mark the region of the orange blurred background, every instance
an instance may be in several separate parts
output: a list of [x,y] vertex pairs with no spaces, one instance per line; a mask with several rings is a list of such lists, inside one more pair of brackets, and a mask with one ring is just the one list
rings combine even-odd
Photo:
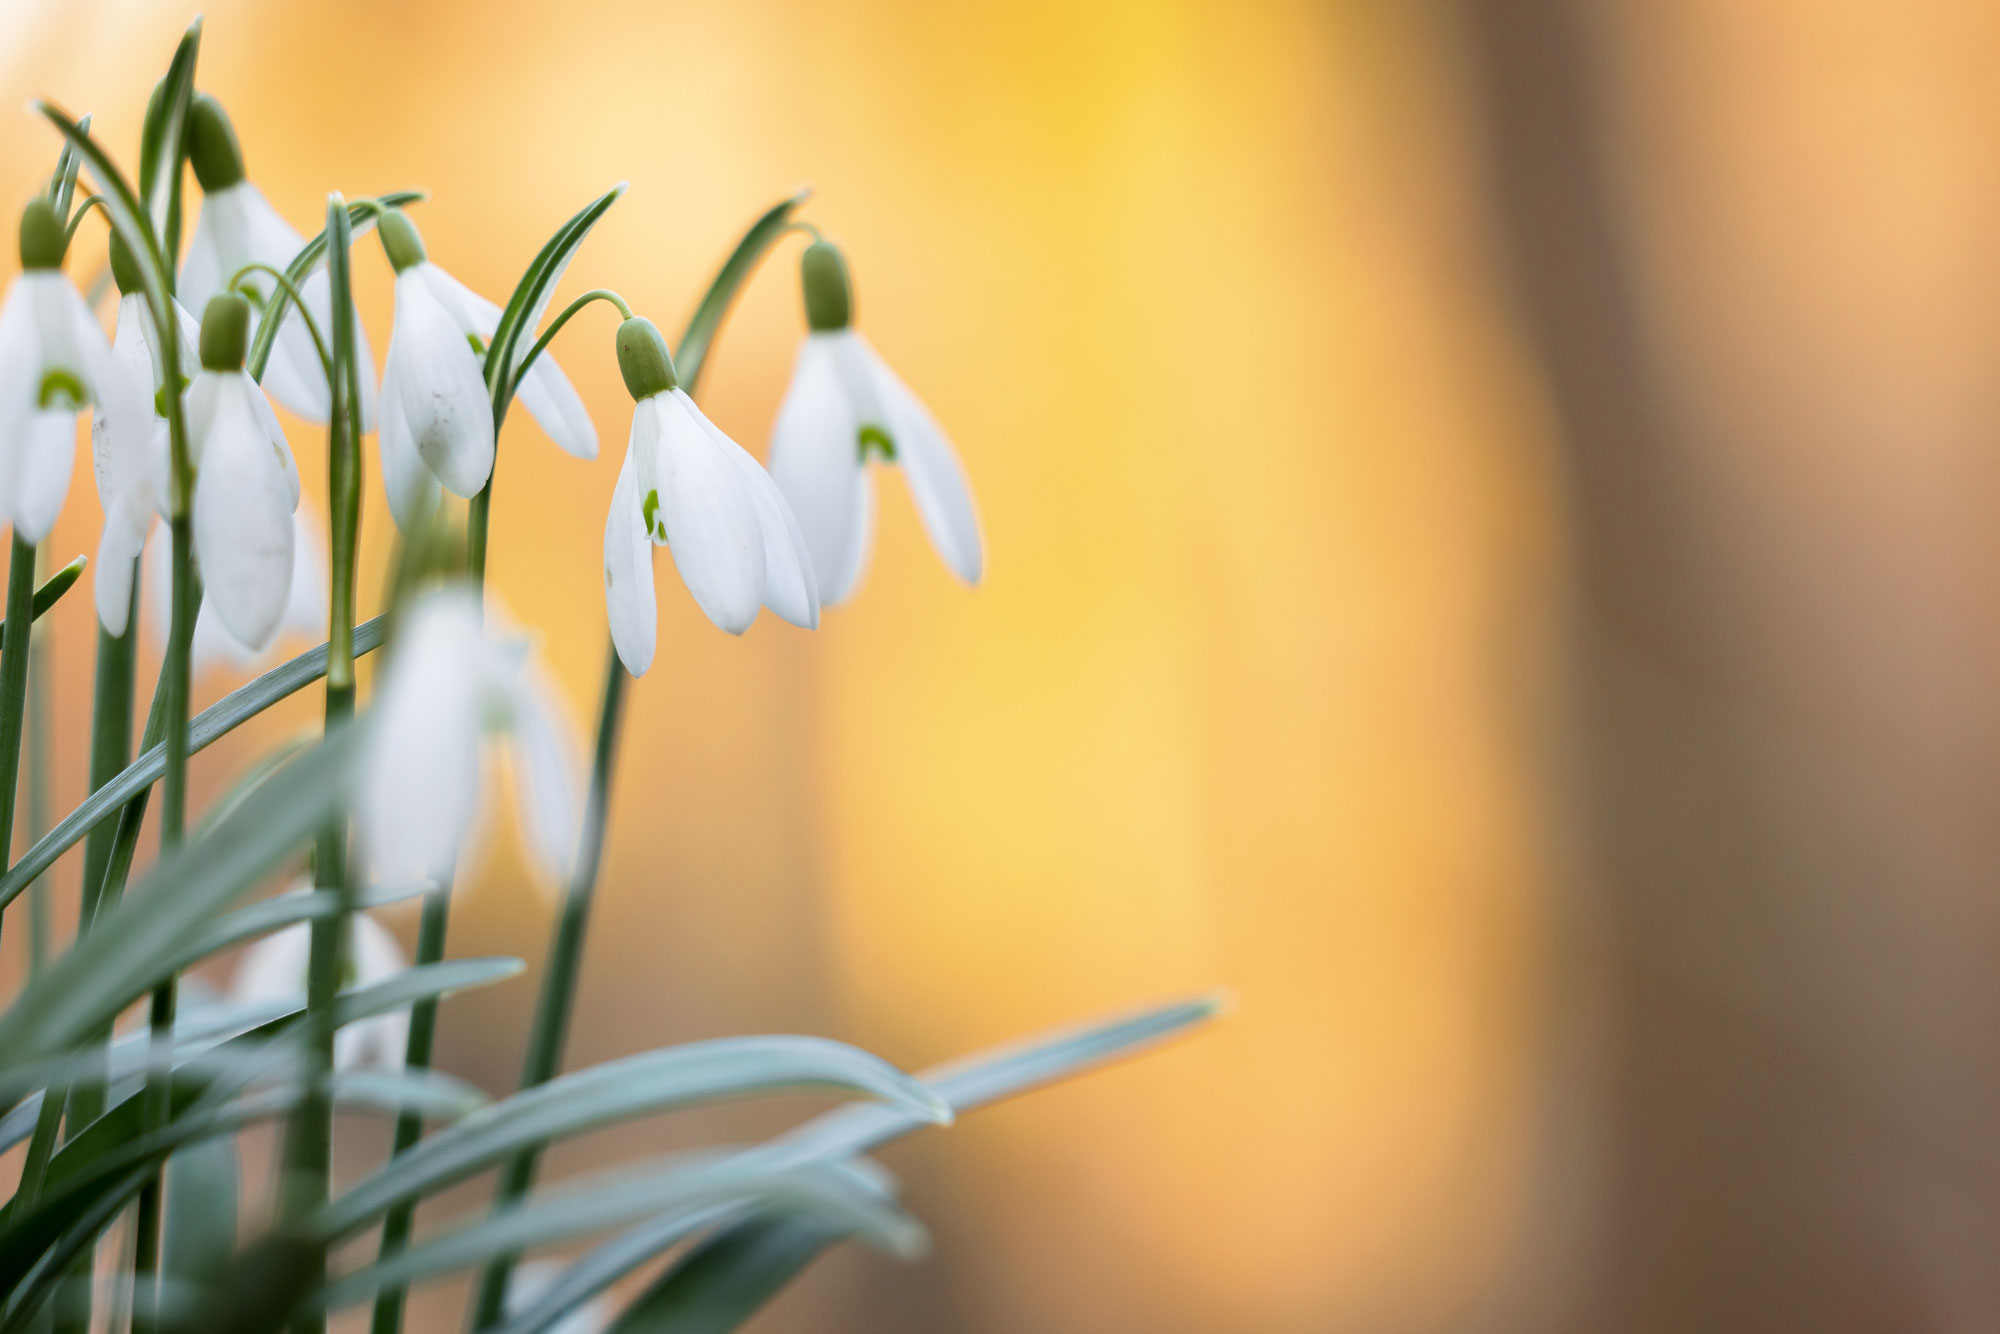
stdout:
[[[615,180],[633,184],[586,244],[560,295],[608,284],[672,334],[745,224],[800,181],[854,268],[860,324],[956,439],[986,525],[987,582],[959,588],[927,547],[899,479],[885,475],[877,556],[859,597],[809,635],[766,618],[739,641],[711,629],[662,560],[660,659],[633,692],[570,1064],[700,1036],[779,1029],[843,1037],[911,1068],[1074,1017],[1225,985],[1236,1010],[1199,1038],[890,1151],[937,1251],[918,1269],[841,1253],[761,1318],[766,1331],[1542,1329],[1594,1249],[1579,1201],[1599,1187],[1598,1012],[1605,955],[1578,946],[1598,924],[1572,754],[1593,749],[1569,677],[1576,587],[1568,457],[1489,194],[1506,170],[1478,69],[1503,44],[1449,4],[937,4],[355,3],[208,6],[198,81],[234,114],[251,178],[308,235],[330,191],[430,190],[415,214],[434,260],[497,301],[557,223]],[[1805,660],[1840,623],[1845,515],[1861,505],[1908,582],[1870,585],[1884,608],[1968,551],[1995,555],[1968,497],[1992,479],[1994,249],[2000,98],[1977,70],[1997,26],[1975,3],[1770,0],[1750,7],[1582,5],[1628,253],[1714,540],[1776,605],[1827,605],[1827,620],[1760,622]],[[604,656],[600,533],[630,410],[596,309],[556,344],[604,439],[595,465],[562,456],[517,412],[502,437],[493,515],[492,587],[541,641],[584,727]],[[49,94],[130,156],[146,94],[190,14],[151,0],[14,3],[0,19],[0,105]],[[713,419],[761,458],[803,326],[793,247],[768,262],[723,333],[702,394]],[[455,910],[452,952],[542,954],[552,909],[502,830]],[[448,1005],[441,1064],[498,1092],[512,1086],[533,993],[532,977]],[[59,809],[82,794],[89,699],[90,600],[75,595],[54,614]],[[788,1118],[762,1108],[619,1130],[555,1154],[558,1172],[702,1136],[763,1134]],[[1717,447],[1746,421],[1843,422],[1878,413],[1835,458]],[[210,795],[318,708],[304,697],[199,758],[196,795]],[[23,113],[0,160],[6,199],[34,190],[58,145]],[[379,356],[389,332],[389,268],[367,239],[357,249],[362,308]],[[84,462],[53,550],[94,551],[99,517]],[[364,512],[367,607],[380,587],[392,533],[377,479]],[[1902,642],[1921,664],[1950,659],[1951,587]],[[292,431],[309,492],[324,498],[324,441]],[[1916,668],[1875,682],[1901,699],[1933,679]],[[450,1290],[430,1291],[426,1327],[451,1329]],[[102,256],[94,222],[70,267],[86,277]],[[362,1133],[342,1142],[346,1173],[381,1146]]]

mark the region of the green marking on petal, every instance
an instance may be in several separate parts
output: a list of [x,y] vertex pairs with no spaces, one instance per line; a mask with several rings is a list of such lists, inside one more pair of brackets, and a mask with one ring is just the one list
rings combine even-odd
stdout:
[[266,312],[268,297],[259,286],[249,281],[244,281],[237,284],[237,290],[248,299],[254,308],[260,313]]
[[484,358],[487,348],[486,342],[476,333],[467,332],[466,337],[476,357]]
[[88,391],[78,376],[63,368],[51,368],[43,377],[38,389],[37,404],[40,409],[58,408],[70,411],[79,411],[91,401]]
[[858,453],[860,461],[865,465],[871,452],[879,452],[885,462],[894,463],[898,457],[893,439],[883,428],[871,424],[860,427],[858,434]]
[[654,489],[647,492],[642,503],[643,520],[648,534],[658,541],[664,541],[666,537],[664,525],[659,515],[660,504],[658,492]]

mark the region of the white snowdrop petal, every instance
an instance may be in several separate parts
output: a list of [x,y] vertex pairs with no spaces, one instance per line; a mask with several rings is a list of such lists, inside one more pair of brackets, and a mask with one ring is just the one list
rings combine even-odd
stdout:
[[646,534],[640,510],[633,453],[628,450],[613,492],[604,536],[604,574],[608,621],[613,642],[627,671],[636,678],[649,669],[656,653],[657,625],[652,544]]
[[933,544],[949,568],[968,584],[977,584],[983,572],[983,545],[977,514],[956,452],[927,409],[864,341],[887,414],[899,461],[907,478],[920,517]]
[[249,396],[250,406],[264,437],[269,444],[284,473],[292,508],[297,509],[301,496],[301,485],[298,470],[281,426],[265,394],[253,391]]
[[424,274],[427,263],[407,270],[396,279],[396,313],[389,355],[390,373],[409,435],[423,461],[446,488],[467,499],[477,494],[490,476],[495,451],[491,409],[480,367],[459,318],[442,302]]
[[791,382],[773,430],[769,473],[790,507],[809,551],[822,606],[836,605],[851,595],[863,567],[871,536],[870,482],[859,452],[856,415],[836,367],[834,340],[845,335],[811,334],[801,343]]
[[[703,612],[720,628],[739,635],[753,622],[761,604],[765,580],[763,536],[752,499],[728,456],[712,441],[691,412],[684,393],[655,396],[661,401],[661,429],[658,450],[658,509],[677,570]],[[642,480],[641,509],[648,500]]]
[[149,508],[136,512],[128,499],[116,496],[109,504],[96,555],[91,567],[95,606],[101,625],[112,636],[123,636],[129,627],[132,591],[138,557],[143,549],[153,516]]
[[[361,396],[361,431],[367,433],[377,429],[378,411],[376,368],[367,334],[357,315],[353,323],[354,344]],[[329,352],[334,335],[330,277],[322,266],[308,275],[301,287],[306,306],[329,341]],[[280,334],[280,341],[291,335],[304,342],[297,355],[305,357],[308,376],[318,384],[320,398],[330,403],[325,385],[325,373],[307,329],[294,315],[288,315]],[[289,407],[289,401],[274,390],[272,394]]]
[[402,410],[392,344],[392,357],[383,382],[377,445],[379,460],[392,517],[399,526],[406,530],[437,501],[442,488],[418,452]]
[[18,535],[25,541],[38,544],[51,532],[68,492],[74,468],[77,414],[65,409],[39,410],[30,417],[27,430],[16,446],[20,453],[11,517]]
[[208,301],[222,290],[223,285],[242,263],[226,269],[225,245],[240,254],[244,230],[241,197],[232,189],[204,195],[176,286],[178,297],[192,310],[204,309]]
[[406,629],[387,668],[370,712],[366,743],[355,772],[354,815],[366,861],[377,879],[390,884],[449,876],[477,810],[481,726],[477,605],[464,593],[430,595],[412,609]]
[[316,640],[325,638],[329,625],[329,555],[327,538],[307,507],[299,507],[293,512],[294,554],[292,581],[280,631]]
[[557,703],[554,687],[534,662],[511,663],[493,675],[504,694],[514,781],[522,826],[530,851],[550,883],[567,879],[580,841],[581,799],[575,764],[575,737]]
[[251,401],[260,391],[244,372],[213,376],[218,381],[213,416],[203,440],[192,515],[196,551],[203,577],[206,599],[229,634],[251,650],[261,650],[275,637],[291,588],[294,541],[292,483]]
[[517,390],[517,398],[555,444],[573,457],[588,460],[597,457],[599,444],[595,426],[580,396],[549,352],[545,351],[528,370]]
[[[527,1311],[545,1294],[561,1275],[563,1266],[550,1260],[525,1260],[515,1265],[511,1272],[504,1310],[510,1319]],[[578,1304],[567,1314],[546,1328],[545,1334],[600,1334],[609,1329],[612,1317],[611,1305],[601,1296]]]
[[773,612],[790,623],[809,629],[818,626],[820,605],[810,554],[792,511],[770,477],[755,459],[717,428],[690,399],[686,407],[732,465],[755,512],[763,542],[764,580],[761,599]]

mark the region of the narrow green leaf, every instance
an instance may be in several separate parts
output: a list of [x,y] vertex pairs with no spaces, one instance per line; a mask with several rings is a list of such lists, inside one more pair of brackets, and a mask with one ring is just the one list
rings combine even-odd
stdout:
[[180,1283],[203,1283],[222,1273],[234,1253],[237,1235],[240,1170],[237,1139],[232,1136],[220,1136],[183,1148],[169,1160],[166,1175],[163,1274]]
[[486,353],[485,372],[490,391],[495,395],[496,424],[505,405],[502,396],[511,388],[518,354],[525,351],[520,341],[537,327],[567,267],[595,224],[622,195],[627,185],[621,182],[580,210],[562,225],[531,261],[503,309]]
[[[65,139],[50,185],[50,197],[58,216],[68,221],[75,193],[76,182],[82,162],[74,146]],[[88,133],[92,117],[87,113],[79,118],[79,128]]]
[[186,128],[194,87],[202,21],[198,15],[185,31],[167,71],[154,94],[144,124],[141,143],[139,193],[163,252],[170,260],[178,255],[186,141]]
[[[0,877],[0,909],[13,900],[64,852],[163,775],[165,766],[164,745],[149,746],[113,780],[101,786],[23,854],[19,862]],[[261,675],[197,715],[190,724],[190,752],[200,751],[251,718],[326,675],[329,649],[324,643]],[[355,628],[355,653],[358,657],[381,646],[387,622],[379,616]]]
[[341,732],[292,761],[206,836],[173,850],[117,908],[100,917],[92,931],[23,991],[0,1019],[0,1066],[19,1065],[58,1055],[100,1025],[109,1023],[124,1007],[168,974],[160,966],[216,913],[294,852],[342,802],[353,735]]
[[766,252],[783,236],[795,213],[810,198],[810,189],[802,189],[768,209],[744,235],[711,282],[672,353],[683,388],[692,395],[700,379],[711,344],[741,288]]
[[[820,1234],[785,1218],[751,1217],[725,1229],[670,1266],[632,1307],[613,1329],[623,1334],[671,1328],[678,1334],[720,1334],[733,1329],[798,1275],[821,1250],[843,1239],[837,1232]],[[961,1114],[1157,1045],[1215,1016],[1225,1003],[1213,995],[1017,1043],[932,1068],[920,1076]],[[833,1110],[773,1142],[769,1149],[788,1161],[839,1159],[871,1149],[922,1125],[891,1108],[858,1104]],[[675,1240],[651,1224],[643,1224],[574,1261],[557,1283],[572,1303],[597,1292],[654,1257]],[[501,1334],[531,1334],[548,1323],[505,1325]]]
[[542,1192],[525,1203],[452,1230],[330,1284],[323,1303],[331,1309],[368,1297],[379,1287],[403,1287],[491,1259],[572,1240],[637,1218],[669,1213],[691,1228],[747,1208],[822,1218],[843,1232],[867,1234],[886,1249],[908,1254],[920,1250],[925,1239],[921,1226],[898,1207],[875,1171],[838,1163],[773,1167],[748,1153],[720,1155],[684,1155],[650,1170],[630,1166],[578,1183]]
[[706,1102],[795,1089],[821,1089],[874,1096],[902,1109],[916,1121],[949,1120],[949,1112],[929,1089],[876,1057],[844,1044],[808,1037],[751,1037],[694,1043],[613,1061],[522,1091],[425,1140],[329,1204],[314,1223],[314,1230],[331,1240],[349,1235],[388,1209],[455,1182],[530,1147],[645,1114]]
[[[620,1315],[606,1334],[724,1334],[737,1328],[807,1268],[825,1250],[853,1234],[831,1218],[769,1214],[750,1217],[706,1240],[675,1264]],[[554,1320],[509,1322],[499,1334],[529,1334],[548,1329]],[[651,1225],[654,1233],[663,1235],[665,1230]]]
[[[79,555],[73,561],[56,571],[35,590],[32,601],[32,620],[38,621],[74,586],[88,563],[87,557]],[[0,616],[0,632],[4,632],[5,618]]]

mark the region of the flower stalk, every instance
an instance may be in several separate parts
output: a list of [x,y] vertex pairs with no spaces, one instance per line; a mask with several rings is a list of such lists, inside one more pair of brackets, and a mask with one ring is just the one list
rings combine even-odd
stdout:
[[[600,705],[580,849],[545,965],[521,1080],[523,1089],[544,1083],[559,1072],[575,998],[583,948],[608,826],[608,799],[629,677],[615,643],[607,643],[606,674]],[[691,395],[699,383],[713,338],[760,259],[785,234],[792,215],[806,198],[800,193],[772,207],[749,229],[714,278],[681,338],[681,357],[672,362],[678,385]],[[475,1299],[471,1328],[481,1331],[496,1326],[504,1314],[514,1257],[502,1257],[483,1271]],[[534,1184],[540,1153],[531,1149],[514,1157],[502,1172],[493,1207],[502,1210],[523,1197]],[[566,318],[586,300],[581,297],[561,318]],[[373,1334],[395,1334],[378,1323]]]

